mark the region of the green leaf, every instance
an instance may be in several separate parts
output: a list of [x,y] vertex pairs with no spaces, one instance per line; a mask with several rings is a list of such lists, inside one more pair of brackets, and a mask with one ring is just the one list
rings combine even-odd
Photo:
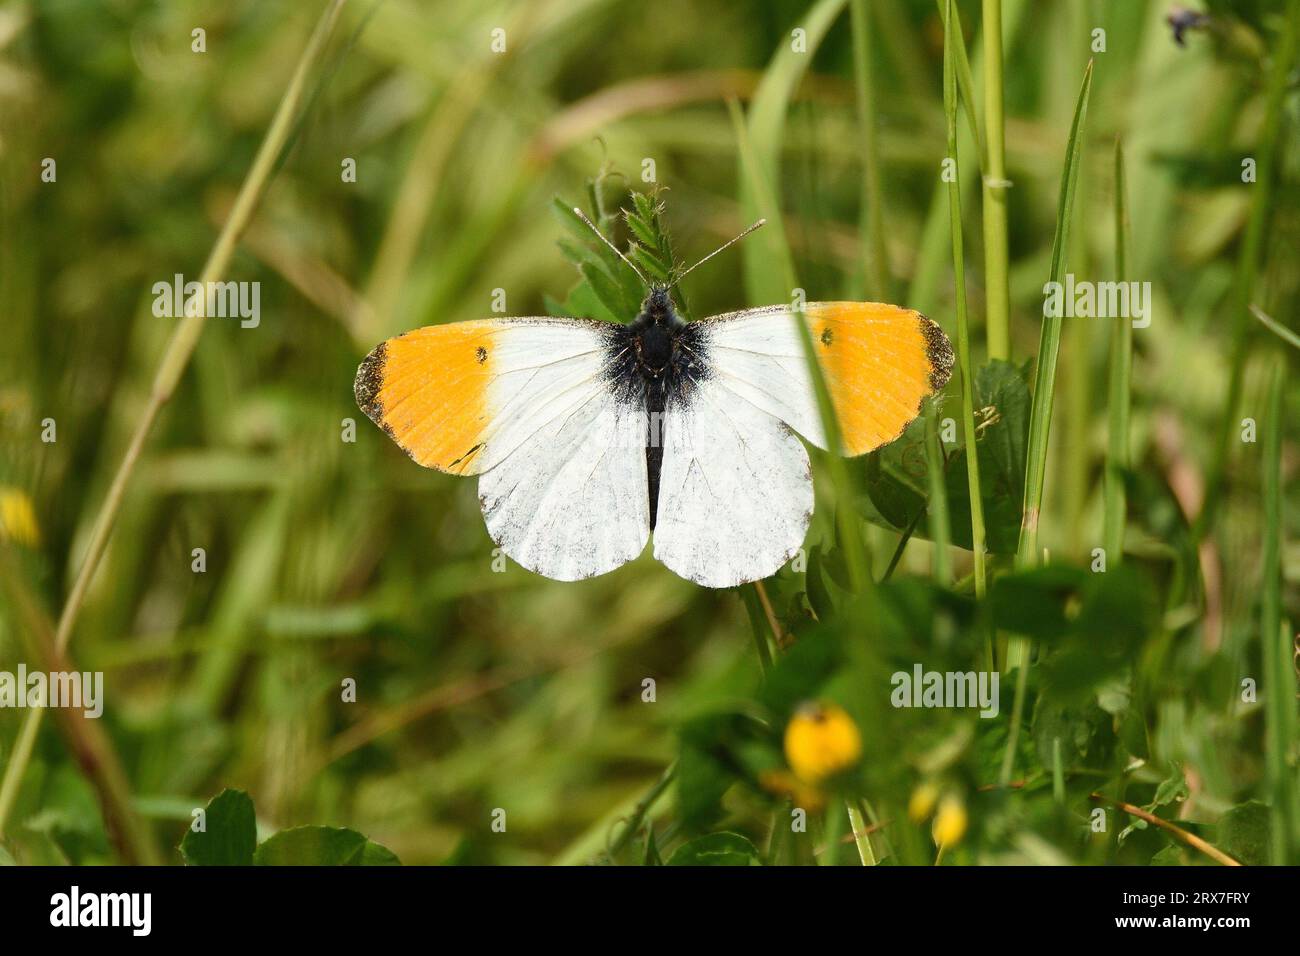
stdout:
[[723,743],[730,720],[726,715],[710,715],[693,720],[682,729],[682,741],[677,778],[678,805],[683,825],[693,829],[711,824],[721,816],[721,799],[738,777],[719,758],[718,753],[724,750]]
[[253,863],[256,844],[256,822],[253,802],[246,792],[227,788],[211,800],[204,811],[204,831],[189,830],[181,842],[180,850],[187,864],[209,866],[247,866]]
[[820,696],[823,687],[844,663],[844,648],[840,640],[824,628],[806,635],[781,655],[766,679],[758,698],[774,716],[778,725],[783,725],[800,702]]
[[697,838],[677,848],[668,861],[668,866],[741,866],[760,865],[758,851],[750,841],[739,834],[728,832],[719,832]]
[[1153,810],[1157,807],[1183,800],[1189,796],[1190,792],[1181,769],[1175,767],[1169,776],[1159,784],[1152,803],[1147,809]]
[[[987,549],[990,553],[1015,554],[1021,523],[1030,400],[1025,370],[996,359],[975,373],[975,404],[980,411],[977,444]],[[869,456],[866,463],[866,501],[860,501],[860,510],[866,519],[902,533],[928,501],[929,474],[925,446],[925,421],[918,417],[897,440]],[[971,546],[970,493],[966,475],[964,447],[949,453],[944,478],[949,510],[952,543],[969,550]],[[932,540],[928,514],[918,524],[914,536]]]
[[622,295],[617,283],[611,279],[604,269],[590,262],[582,262],[579,267],[580,274],[599,300],[605,310],[619,322],[629,322],[638,313],[635,307],[630,310],[626,309],[622,299]]
[[1052,566],[1023,572],[1004,574],[996,579],[990,591],[989,599],[995,625],[998,629],[1038,639],[1058,638],[1068,631],[1070,607],[1083,586],[1087,572],[1067,566]]
[[278,832],[258,846],[254,858],[255,865],[372,866],[385,866],[400,865],[398,858],[388,849],[370,841],[363,835],[350,829],[321,826],[302,826]]
[[1271,828],[1271,816],[1269,807],[1260,801],[1251,800],[1234,807],[1222,816],[1217,824],[1215,844],[1226,853],[1245,865],[1266,865],[1270,864]]

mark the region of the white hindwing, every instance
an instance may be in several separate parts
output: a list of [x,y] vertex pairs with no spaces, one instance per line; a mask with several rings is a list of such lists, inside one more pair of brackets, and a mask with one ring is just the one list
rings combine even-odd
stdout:
[[806,450],[788,426],[726,389],[715,380],[706,379],[695,384],[688,407],[668,411],[661,430],[664,449],[653,555],[676,574],[702,585],[720,589],[756,580],[772,575],[798,551],[809,525],[814,504],[813,482]]
[[619,403],[611,389],[602,387],[565,412],[539,427],[504,459],[479,477],[479,499],[488,531],[509,557],[527,569],[553,579],[571,581],[606,573],[639,556],[649,538],[648,481],[644,446],[645,416]]

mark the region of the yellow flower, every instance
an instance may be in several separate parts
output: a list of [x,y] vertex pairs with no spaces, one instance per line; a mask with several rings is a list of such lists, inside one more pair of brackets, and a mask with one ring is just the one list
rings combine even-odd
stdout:
[[31,500],[23,491],[10,487],[0,487],[0,538],[33,547],[39,544],[40,538],[39,528]]
[[805,703],[799,707],[787,726],[784,741],[785,754],[790,767],[801,780],[814,785],[854,765],[861,756],[861,737],[852,719],[842,708],[832,704]]
[[934,811],[939,795],[939,789],[935,784],[926,782],[920,785],[913,792],[909,801],[908,810],[909,817],[913,822],[920,823],[929,817]]
[[932,833],[935,843],[941,847],[950,847],[960,842],[966,832],[968,819],[964,804],[959,797],[949,794],[941,799],[932,827]]

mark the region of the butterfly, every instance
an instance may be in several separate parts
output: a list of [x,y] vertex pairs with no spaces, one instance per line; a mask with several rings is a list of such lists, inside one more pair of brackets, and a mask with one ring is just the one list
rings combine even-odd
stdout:
[[548,578],[572,582],[609,572],[639,556],[653,535],[653,556],[682,578],[717,589],[770,577],[800,550],[814,511],[814,488],[808,453],[797,435],[823,450],[829,448],[798,322],[808,330],[840,426],[839,454],[860,456],[899,437],[929,396],[949,381],[954,352],[940,327],[916,311],[881,303],[838,301],[752,308],[686,323],[677,314],[669,288],[691,271],[762,224],[762,220],[665,284],[653,283],[576,208],[578,216],[639,275],[647,290],[640,312],[629,324],[559,317],[492,318],[419,328],[381,343],[361,363],[354,383],[360,409],[420,465],[457,475],[477,475],[480,507],[491,539],[517,564]]

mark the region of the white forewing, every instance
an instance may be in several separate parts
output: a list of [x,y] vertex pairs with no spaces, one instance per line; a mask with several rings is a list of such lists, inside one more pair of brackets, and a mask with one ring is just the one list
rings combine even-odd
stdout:
[[557,580],[572,581],[605,573],[639,556],[649,537],[648,481],[644,445],[645,417],[635,409],[619,403],[606,386],[536,428],[507,458],[479,476],[479,498],[488,531],[509,557],[529,570]]
[[787,306],[774,306],[724,314],[706,320],[712,377],[719,385],[767,413],[787,423],[814,445],[824,450],[828,447],[802,342],[794,314]]
[[678,575],[708,587],[728,587],[771,576],[799,550],[809,525],[815,500],[807,451],[787,426],[753,404],[730,393],[715,380],[707,379],[694,386],[688,407],[669,410],[661,427],[664,449],[653,555]]
[[492,468],[510,456],[541,428],[555,424],[608,389],[600,376],[605,357],[606,341],[598,323],[558,319],[513,320],[503,333],[494,335],[493,361],[496,373],[487,387],[487,406],[492,417],[486,431],[483,458],[477,465],[481,472]]

